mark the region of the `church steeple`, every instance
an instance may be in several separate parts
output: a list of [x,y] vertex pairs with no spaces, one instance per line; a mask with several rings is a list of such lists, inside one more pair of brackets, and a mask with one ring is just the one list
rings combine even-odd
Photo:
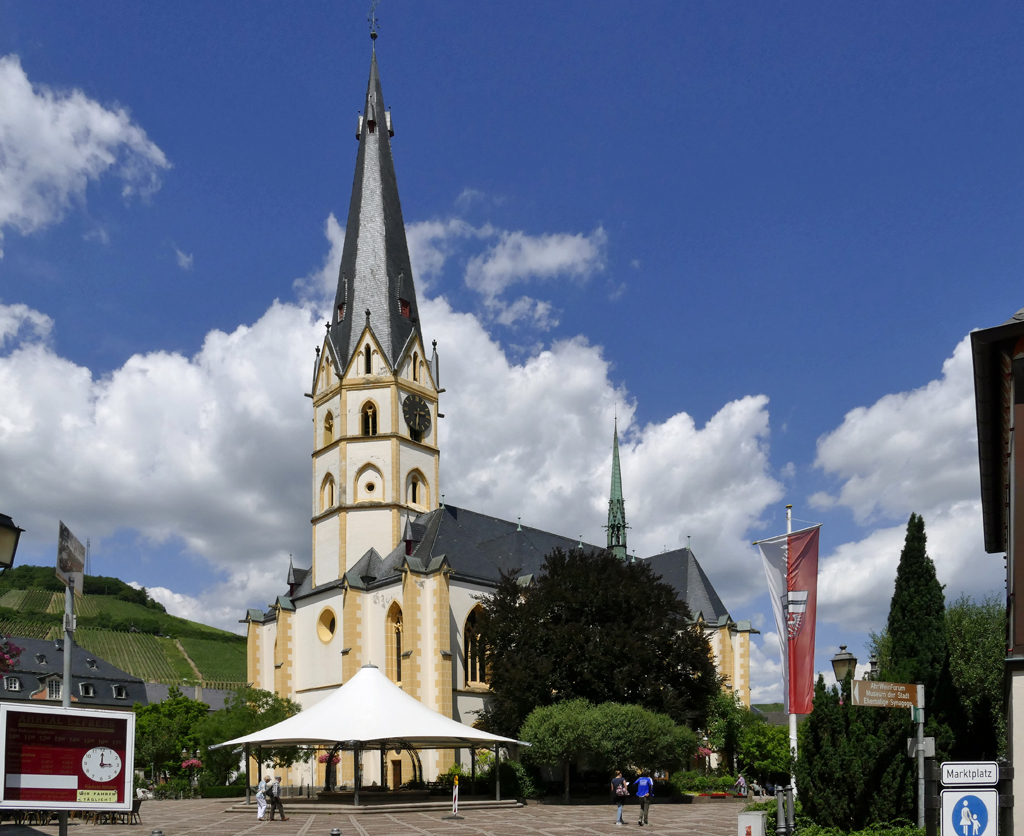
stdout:
[[341,368],[346,367],[356,347],[369,313],[368,322],[393,369],[412,335],[420,333],[413,277],[390,145],[393,134],[390,112],[385,109],[376,56],[373,52],[363,114],[358,119],[357,136],[359,146],[335,304],[330,332]]
[[626,534],[627,526],[625,516],[619,457],[619,451],[616,418],[613,442],[613,450],[612,471],[607,528],[607,549],[622,560],[627,560],[627,541]]

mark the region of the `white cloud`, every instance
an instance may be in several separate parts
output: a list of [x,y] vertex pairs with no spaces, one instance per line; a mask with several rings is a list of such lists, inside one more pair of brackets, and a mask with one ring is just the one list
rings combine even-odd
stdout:
[[177,263],[180,268],[185,271],[191,271],[193,267],[194,259],[193,255],[184,253],[182,250],[176,247],[175,251]]
[[[7,341],[0,368],[0,471],[20,475],[4,484],[4,506],[40,545],[59,517],[92,533],[95,554],[102,553],[102,538],[130,528],[152,543],[179,542],[227,579],[198,598],[154,592],[173,612],[196,613],[232,630],[247,606],[263,606],[281,591],[288,554],[308,555],[311,498],[309,486],[310,403],[305,399],[324,312],[316,302],[273,303],[258,321],[230,332],[211,331],[194,357],[162,351],[135,355],[103,378],[59,355],[47,340],[51,319],[23,305],[0,305],[0,333]],[[442,486],[448,502],[572,536],[602,543],[607,500],[613,410],[617,402],[631,543],[641,556],[681,545],[688,533],[719,591],[733,608],[761,591],[753,557],[745,533],[782,492],[769,467],[767,398],[750,396],[725,405],[702,427],[682,412],[661,423],[635,425],[628,392],[612,383],[602,349],[581,338],[559,341],[520,362],[512,361],[475,315],[454,312],[444,298],[424,299],[420,310],[426,338],[439,340],[442,374]],[[325,231],[336,253],[341,229],[329,220]],[[299,287],[323,286],[324,276],[315,270]]]
[[563,276],[578,279],[585,279],[604,269],[607,236],[603,228],[599,227],[591,235],[559,233],[531,236],[519,231],[500,233],[499,240],[484,253],[471,258],[467,266],[465,278],[467,286],[479,292],[487,299],[493,299],[511,285],[533,279],[550,279]]
[[5,229],[15,229],[25,235],[59,220],[74,201],[84,201],[87,184],[109,173],[121,179],[123,197],[150,194],[160,187],[160,170],[171,167],[166,157],[123,108],[107,108],[78,91],[60,92],[30,82],[16,55],[0,57],[0,245]]
[[345,231],[332,212],[325,221],[324,233],[329,243],[329,248],[319,268],[301,278],[293,280],[293,287],[297,293],[302,304],[324,307],[329,310],[334,301],[339,279],[339,269],[344,245]]
[[782,671],[778,633],[773,631],[762,634],[760,646],[755,637],[751,636],[750,651],[750,665],[751,699],[752,703],[770,703],[783,701],[782,682]]
[[421,291],[429,288],[431,280],[439,276],[448,258],[454,253],[459,242],[466,239],[482,240],[493,236],[496,231],[489,223],[477,228],[457,216],[443,220],[434,220],[411,223],[406,226],[406,233],[414,275]]
[[19,303],[11,305],[0,305],[0,348],[3,348],[6,342],[17,337],[23,328],[30,330],[33,337],[39,339],[48,337],[53,327],[53,319],[23,304]]
[[837,429],[819,439],[816,465],[842,481],[837,494],[817,493],[809,499],[815,508],[846,506],[861,523],[887,523],[873,529],[861,540],[842,544],[821,562],[819,582],[819,620],[835,621],[847,628],[864,631],[884,626],[909,513],[917,512],[925,518],[929,553],[935,562],[939,581],[957,593],[986,594],[1003,586],[1003,558],[986,554],[983,547],[970,340],[965,337],[943,365],[941,377],[916,390],[884,396],[871,406],[851,410]]

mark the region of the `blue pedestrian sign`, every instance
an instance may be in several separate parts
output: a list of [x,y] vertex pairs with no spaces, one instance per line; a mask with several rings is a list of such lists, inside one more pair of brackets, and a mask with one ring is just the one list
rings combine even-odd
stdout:
[[941,795],[941,836],[998,836],[998,791],[988,789],[965,789],[944,790]]

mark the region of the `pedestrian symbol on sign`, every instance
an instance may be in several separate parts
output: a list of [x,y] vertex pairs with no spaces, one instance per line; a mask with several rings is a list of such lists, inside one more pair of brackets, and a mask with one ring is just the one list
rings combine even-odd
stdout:
[[952,810],[952,823],[954,831],[960,836],[982,836],[986,831],[988,820],[988,811],[983,801],[975,795],[967,795],[962,797],[962,803]]

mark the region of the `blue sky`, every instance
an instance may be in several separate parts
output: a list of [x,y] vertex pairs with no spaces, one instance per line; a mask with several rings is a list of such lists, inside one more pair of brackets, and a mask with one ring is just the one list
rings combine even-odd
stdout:
[[[424,4],[384,0],[378,53],[400,188],[428,339],[439,339],[447,402],[441,490],[450,502],[599,541],[607,492],[611,414],[618,401],[627,510],[638,555],[685,544],[686,535],[735,618],[753,618],[764,630],[754,664],[758,697],[775,696],[771,614],[752,538],[782,531],[786,501],[801,519],[823,522],[819,668],[843,641],[861,656],[868,631],[883,626],[906,516],[923,513],[947,595],[999,592],[1002,559],[982,553],[967,332],[1001,322],[1022,305],[1022,8],[1008,3],[876,6],[651,3],[629,14],[613,3]],[[94,569],[158,588],[172,609],[225,625],[276,593],[288,552],[309,563],[308,377],[340,251],[370,51],[364,3],[0,4],[0,427],[0,508],[29,530],[20,560],[51,563],[59,517],[93,542]]]

